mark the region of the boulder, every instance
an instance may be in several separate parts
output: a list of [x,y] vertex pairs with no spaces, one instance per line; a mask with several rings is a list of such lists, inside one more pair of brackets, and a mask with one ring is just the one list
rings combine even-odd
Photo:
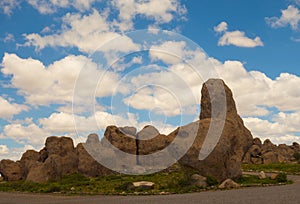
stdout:
[[155,183],[147,181],[140,181],[138,182],[134,182],[132,183],[134,188],[147,189],[153,189],[155,185]]
[[92,177],[96,177],[101,176],[114,174],[114,172],[101,165],[100,163],[93,159],[91,155],[87,152],[82,143],[79,143],[76,148],[76,150],[78,158],[78,172],[87,176]]
[[276,173],[272,173],[270,177],[272,180],[276,180],[278,176],[278,174]]
[[[192,146],[179,162],[180,163],[197,169],[201,175],[214,177],[219,181],[229,178],[238,178],[242,175],[241,168],[241,164],[245,154],[252,144],[253,140],[251,133],[244,125],[242,120],[238,114],[236,108],[231,91],[223,81],[219,79],[210,79],[203,85],[202,92],[200,121],[185,126],[184,128],[187,129],[186,134],[194,134],[196,128],[197,128],[196,132],[197,136]],[[226,116],[223,130],[221,131],[221,135],[211,153],[203,160],[199,160],[199,154],[202,147],[211,123],[212,122],[220,122],[225,113]],[[216,108],[214,117],[211,114],[212,102]],[[226,101],[225,108],[220,101],[224,101],[224,96]],[[212,137],[216,137],[219,135],[212,135]],[[170,134],[176,134],[176,131]],[[219,91],[223,89],[224,91]]]
[[40,183],[46,182],[50,180],[60,179],[62,176],[72,174],[78,172],[78,160],[77,153],[74,148],[72,139],[67,137],[48,137],[46,140],[45,147],[43,150],[43,154],[46,155],[43,159],[38,158],[41,162],[38,161],[32,164],[30,170],[29,168],[28,174],[26,180],[28,181]]
[[138,140],[137,143],[138,151],[138,155],[146,155],[151,154],[155,152],[159,151],[163,149],[167,146],[173,141],[174,137],[170,135],[168,136],[159,133],[159,132],[155,127],[148,125],[149,126],[145,126],[137,135]]
[[279,162],[277,153],[272,151],[271,151],[264,153],[262,156],[263,164],[268,164],[277,163]]
[[264,171],[260,171],[258,175],[259,179],[266,179],[267,178],[265,172]]
[[191,184],[201,188],[206,188],[207,186],[207,181],[206,183],[207,178],[198,174],[193,174],[191,177]]
[[38,162],[40,156],[39,152],[38,152],[34,150],[27,150],[22,156],[20,162],[22,170],[23,178],[26,178],[28,174],[28,173],[33,165],[37,162]]
[[4,180],[9,181],[17,181],[22,179],[23,177],[22,170],[20,162],[17,162],[10,160],[5,159],[0,162],[0,172]]
[[121,132],[125,134],[125,135],[129,135],[133,137],[135,137],[137,132],[137,129],[135,127],[131,127],[127,126],[125,127],[121,127],[119,128]]
[[253,141],[253,145],[256,145],[260,147],[262,146],[262,143],[260,139],[258,138],[254,138]]
[[293,160],[294,159],[294,155],[295,151],[289,146],[285,144],[281,144],[277,146],[279,147],[277,149],[278,157],[278,162],[281,163],[287,163]]
[[238,188],[241,186],[235,182],[234,181],[230,179],[227,179],[225,180],[220,184],[218,188],[221,189],[227,189]]
[[[108,126],[105,131],[104,136],[110,143],[120,150],[124,151],[124,152],[132,154],[136,154],[137,150],[136,145],[136,138],[131,135],[126,134],[117,127],[115,126]],[[104,144],[103,139],[102,139],[101,143]]]
[[35,163],[31,168],[26,178],[26,181],[31,182],[40,183],[44,183],[50,180],[60,179],[60,178],[56,173],[56,169],[54,169],[55,164],[55,160],[54,162],[50,156],[45,163],[39,162]]
[[269,139],[265,140],[263,144],[262,145],[260,139],[256,138],[253,140],[253,144],[249,149],[244,158],[243,163],[252,164],[260,164],[281,163],[294,163],[295,161],[295,153],[299,153],[300,149],[298,150],[299,146],[297,143],[293,143],[293,145],[289,146],[285,144],[274,145]]
[[65,156],[70,153],[75,153],[75,151],[72,138],[66,137],[61,137],[51,136],[53,137],[48,137],[46,140],[45,147],[49,157],[51,155],[53,154],[61,156]]

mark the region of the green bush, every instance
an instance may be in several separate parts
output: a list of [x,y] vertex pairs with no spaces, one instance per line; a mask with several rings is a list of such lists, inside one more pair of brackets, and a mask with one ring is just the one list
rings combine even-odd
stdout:
[[211,176],[207,176],[206,178],[207,178],[206,182],[208,186],[214,186],[219,184],[219,183],[216,178]]
[[300,162],[300,153],[298,152],[297,152],[293,154],[293,156],[296,160],[296,162],[297,160],[299,164]]
[[284,173],[279,173],[276,177],[276,181],[281,183],[289,181],[287,179],[287,175]]

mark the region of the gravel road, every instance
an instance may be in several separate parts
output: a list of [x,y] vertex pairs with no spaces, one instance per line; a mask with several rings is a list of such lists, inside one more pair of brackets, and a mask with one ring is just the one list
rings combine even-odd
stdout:
[[81,203],[98,204],[156,204],[154,203],[162,204],[166,203],[175,204],[212,204],[210,203],[219,204],[254,204],[263,204],[267,203],[278,204],[300,204],[300,176],[291,176],[288,178],[294,180],[295,183],[291,185],[267,187],[258,187],[244,188],[236,190],[210,191],[197,193],[174,195],[152,196],[70,196],[48,195],[13,193],[0,193],[0,203],[7,204],[51,204],[55,203],[62,204],[77,204]]

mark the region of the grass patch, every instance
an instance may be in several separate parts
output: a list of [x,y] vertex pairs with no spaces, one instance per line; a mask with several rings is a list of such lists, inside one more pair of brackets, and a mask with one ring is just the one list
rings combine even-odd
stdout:
[[300,164],[292,164],[278,163],[276,164],[243,164],[242,169],[243,167],[243,171],[256,171],[273,172],[283,172],[288,174],[299,175],[300,175]]
[[239,179],[235,181],[240,184],[242,186],[260,186],[269,185],[286,184],[292,184],[292,181],[287,180],[287,176],[285,173],[279,173],[276,179],[274,179],[274,180],[268,177],[264,179],[260,179],[258,176],[254,175],[244,175]]
[[[93,178],[89,178],[79,174],[75,174],[63,177],[61,181],[49,181],[48,183],[40,184],[23,181],[9,182],[4,182],[0,183],[0,191],[26,192],[41,193],[49,193],[58,192],[66,194],[106,194],[110,195],[115,194],[134,194],[134,192],[139,191],[143,192],[146,194],[158,194],[162,192],[175,193],[181,193],[192,192],[198,190],[200,190],[190,185],[183,171],[178,172],[164,173],[158,173],[150,175],[130,176],[132,175],[116,175],[99,177]],[[154,189],[147,190],[139,189],[131,189],[127,187],[135,181],[148,181],[156,183]]]
[[[191,176],[194,171],[190,171],[186,169],[172,172],[162,172],[149,175],[140,175],[136,176],[128,175],[115,175],[92,178],[89,178],[79,174],[75,174],[63,177],[60,181],[52,181],[42,184],[28,182],[24,181],[10,182],[0,182],[0,191],[19,192],[44,193],[60,193],[68,195],[92,195],[96,194],[115,195],[137,195],[135,194],[143,195],[162,194],[162,192],[170,194],[197,192],[206,190],[191,184]],[[265,179],[261,180],[256,176],[251,176],[245,175],[240,179],[236,181],[244,186],[271,184],[278,184],[278,180]],[[132,183],[138,181],[148,181],[156,183],[153,189],[138,189],[132,188]],[[218,182],[214,177],[207,177],[208,189],[217,189]],[[279,179],[286,179],[283,174]]]

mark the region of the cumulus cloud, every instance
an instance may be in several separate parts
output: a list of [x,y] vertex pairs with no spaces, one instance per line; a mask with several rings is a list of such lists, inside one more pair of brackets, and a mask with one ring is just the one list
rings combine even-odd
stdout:
[[[97,89],[96,96],[101,97],[109,95],[115,91],[114,86],[118,85],[118,75],[112,72],[106,71],[104,70],[85,56],[75,56],[71,55],[55,62],[46,67],[42,62],[30,58],[26,59],[23,59],[14,54],[5,53],[2,63],[2,68],[1,70],[3,74],[12,76],[11,82],[11,86],[18,89],[19,94],[25,97],[27,103],[31,105],[48,105],[52,103],[61,104],[71,103],[73,100],[73,95],[75,83],[76,81],[78,86],[80,86],[82,90],[86,90],[86,93],[80,95],[83,97],[87,95],[94,95],[95,88],[100,77],[105,73],[105,79],[101,81],[101,89]],[[83,78],[85,80],[75,81],[83,68],[85,70]]]
[[80,11],[85,11],[90,9],[91,7],[97,0],[49,0],[27,0],[27,1],[30,5],[36,9],[42,14],[51,14],[55,12],[60,8],[67,8],[72,7]]
[[[33,46],[38,49],[42,49],[48,46],[51,47],[61,46],[62,47],[77,47],[81,51],[87,53],[91,53],[109,41],[118,37],[121,35],[113,31],[112,26],[107,20],[107,13],[102,13],[100,14],[97,10],[93,10],[92,14],[85,15],[77,14],[73,14],[67,13],[63,18],[63,22],[61,30],[54,34],[46,35],[41,35],[37,33],[27,34],[25,35],[26,41],[25,46]],[[124,37],[122,42],[124,46],[116,46],[108,47],[112,50],[121,51],[133,51],[137,49],[137,45],[134,44],[131,39]]]
[[300,13],[299,9],[292,5],[289,5],[287,9],[281,10],[281,16],[279,17],[266,17],[265,19],[268,25],[269,25],[274,28],[285,27],[289,25],[290,25],[293,30],[294,30],[298,29],[298,25],[300,20]]
[[285,123],[274,122],[270,122],[270,121],[257,118],[253,118],[252,117],[248,118],[243,118],[244,121],[247,128],[248,127],[251,131],[253,136],[261,138],[262,141],[269,139],[274,143],[277,144],[293,144],[291,143],[296,142],[300,143],[300,139],[299,136],[296,136],[295,132],[291,131],[291,127],[288,123],[284,122]]
[[176,17],[183,18],[186,13],[186,8],[177,0],[157,0],[143,1],[129,0],[125,1],[119,0],[112,0],[112,4],[119,12],[119,19],[121,23],[121,30],[133,28],[133,20],[135,16],[140,15],[145,17],[149,19],[154,19],[155,24],[167,23],[171,21]]
[[228,24],[225,22],[221,22],[218,26],[214,27],[215,32],[222,34],[222,35],[219,40],[218,43],[219,46],[232,45],[239,47],[254,48],[252,47],[262,46],[264,45],[259,36],[252,39],[246,36],[245,32],[237,30],[235,31],[228,31]]
[[0,155],[7,154],[9,152],[9,148],[5,145],[0,145]]
[[[120,32],[128,31],[134,29],[134,19],[138,16],[139,18],[143,17],[154,20],[151,24],[158,25],[156,24],[168,23],[174,19],[178,20],[177,16],[182,17],[186,13],[184,6],[177,0],[166,0],[137,1],[132,0],[124,1],[115,0],[108,3],[110,9],[100,11],[93,9],[87,14],[66,14],[62,19],[62,25],[60,30],[53,34],[43,35],[36,33],[25,34],[26,43],[23,46],[33,46],[39,49],[43,49],[48,46],[53,47],[59,46],[64,47],[76,47],[81,51],[87,53],[91,53],[106,43],[120,36]],[[119,45],[111,48],[117,51],[127,52],[136,50],[137,46],[128,38],[123,38],[122,46]],[[43,1],[30,0],[34,5],[41,4],[39,8],[43,9],[45,13],[52,11],[47,5],[49,4],[53,5],[54,2],[59,5],[57,1],[51,1],[51,3]],[[119,13],[118,19],[111,20],[111,14],[112,16],[115,10]],[[64,1],[64,5],[68,5],[70,1]],[[86,1],[77,1],[82,3]]]
[[0,160],[4,159],[8,159],[8,158],[15,161],[20,160],[23,153],[27,150],[33,149],[35,148],[30,145],[25,145],[22,147],[13,148],[9,148],[5,145],[0,145]]
[[4,98],[0,96],[0,108],[1,106],[0,113],[0,117],[3,118],[11,118],[11,117],[20,113],[23,111],[27,111],[29,108],[25,105],[13,103],[10,102]]
[[46,137],[50,136],[49,132],[46,131],[42,129],[37,125],[31,121],[32,122],[24,124],[20,123],[12,123],[4,126],[3,131],[4,138],[9,138],[21,144],[30,144],[37,147],[41,147],[44,142]]

